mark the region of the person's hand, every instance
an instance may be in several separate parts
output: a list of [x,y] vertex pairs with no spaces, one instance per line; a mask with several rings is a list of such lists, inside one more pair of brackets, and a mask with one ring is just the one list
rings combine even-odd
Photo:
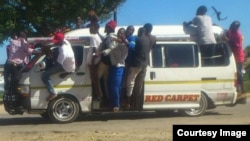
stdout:
[[189,22],[184,21],[183,24],[184,26],[188,26],[193,23],[191,21]]
[[187,26],[187,22],[185,20],[183,23],[183,26]]
[[102,55],[102,52],[96,52],[95,56],[97,57]]
[[122,43],[122,40],[118,38],[111,38],[112,41],[116,41],[117,42]]

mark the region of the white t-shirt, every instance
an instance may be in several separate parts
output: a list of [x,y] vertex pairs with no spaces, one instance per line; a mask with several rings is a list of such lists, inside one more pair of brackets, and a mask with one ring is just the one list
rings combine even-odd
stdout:
[[210,17],[206,15],[200,15],[196,16],[193,20],[193,23],[196,27],[197,25],[198,39],[197,43],[201,45],[204,44],[215,44],[216,42],[215,37],[213,31],[213,27],[211,17]]
[[[91,34],[92,36],[90,38],[90,46],[87,57],[87,64],[91,65],[90,64],[92,63],[93,53],[94,49],[92,48],[95,48],[98,52],[99,48],[99,47],[102,41],[99,35],[97,34]],[[101,57],[102,56],[97,56],[95,60],[94,59],[94,64],[96,64],[100,61]]]
[[73,50],[70,43],[66,40],[64,40],[64,44],[60,47],[58,47],[59,53],[57,60],[57,62],[61,64],[66,72],[74,72],[75,70],[75,59]]

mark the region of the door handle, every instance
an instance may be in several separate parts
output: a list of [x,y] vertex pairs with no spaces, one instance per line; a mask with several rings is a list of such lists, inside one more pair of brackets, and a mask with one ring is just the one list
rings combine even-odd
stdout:
[[156,78],[156,76],[155,72],[150,72],[150,79],[152,80]]

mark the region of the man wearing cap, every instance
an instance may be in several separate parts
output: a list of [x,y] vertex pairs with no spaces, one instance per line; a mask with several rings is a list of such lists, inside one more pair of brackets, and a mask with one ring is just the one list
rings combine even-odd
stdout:
[[49,101],[55,98],[56,98],[57,95],[53,87],[52,80],[51,82],[50,76],[59,72],[63,72],[65,71],[69,73],[73,73],[75,70],[75,59],[73,50],[70,43],[66,40],[64,38],[64,34],[60,32],[57,32],[52,40],[52,41],[58,48],[58,52],[59,52],[55,65],[54,65],[43,72],[41,78],[42,76],[42,80],[47,88],[50,94],[50,95],[47,99],[47,101]]
[[[97,55],[101,55],[101,59],[100,63],[98,67],[98,77],[99,81],[103,76],[104,80],[104,91],[107,97],[108,95],[107,84],[107,80],[109,68],[110,64],[111,66],[110,54],[111,50],[115,48],[117,45],[116,41],[113,40],[113,38],[117,38],[115,34],[116,22],[112,20],[106,24],[105,29],[106,36],[102,43],[100,48],[101,50],[99,54]],[[99,90],[102,95],[103,97],[104,95],[102,93],[100,86],[99,88]]]

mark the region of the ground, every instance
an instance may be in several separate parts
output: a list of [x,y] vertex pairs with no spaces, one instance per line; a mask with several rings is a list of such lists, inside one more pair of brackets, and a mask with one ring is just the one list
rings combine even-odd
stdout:
[[112,113],[97,115],[85,116],[72,123],[66,124],[54,124],[42,118],[38,115],[27,115],[29,114],[11,116],[6,113],[3,108],[3,105],[0,105],[0,141],[172,141],[172,131],[173,125],[178,124],[180,125],[185,124],[207,124],[220,125],[224,124],[228,125],[233,124],[243,124],[250,125],[250,114],[249,110],[250,104],[250,96],[246,104],[238,104],[233,107],[222,106],[215,109],[208,110],[203,116],[197,117],[187,117],[167,112],[130,112]]

